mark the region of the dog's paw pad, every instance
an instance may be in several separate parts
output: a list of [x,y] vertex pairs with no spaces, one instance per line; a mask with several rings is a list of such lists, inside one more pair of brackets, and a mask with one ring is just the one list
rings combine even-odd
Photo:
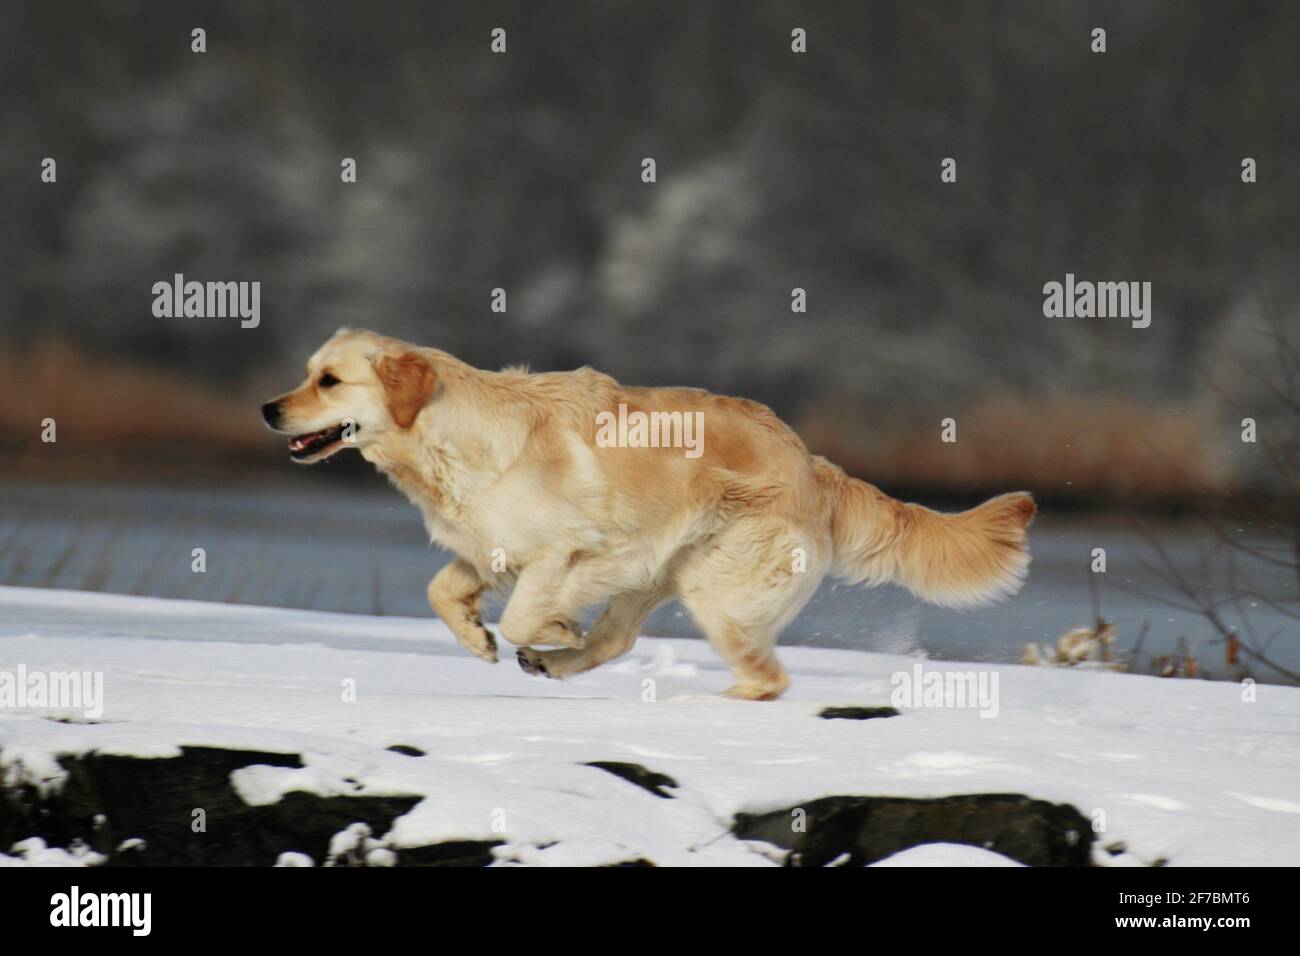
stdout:
[[516,654],[517,660],[522,670],[531,675],[537,675],[547,677],[552,677],[540,655],[525,649],[519,649]]

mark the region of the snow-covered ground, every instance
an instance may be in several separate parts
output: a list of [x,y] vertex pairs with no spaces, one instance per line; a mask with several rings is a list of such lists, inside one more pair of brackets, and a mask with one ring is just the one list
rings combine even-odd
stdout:
[[[430,545],[419,513],[377,475],[356,486],[332,484],[321,470],[286,469],[284,483],[137,485],[109,483],[0,483],[0,585],[68,589],[354,613],[425,616],[427,582],[453,555]],[[1141,672],[1150,673],[1152,657],[1173,653],[1180,638],[1186,638],[1204,674],[1222,678],[1239,670],[1225,665],[1216,633],[1199,614],[1176,607],[1187,602],[1151,569],[1156,557],[1148,541],[1121,517],[1073,516],[1046,508],[1031,528],[1032,571],[1013,601],[973,611],[926,606],[899,587],[859,588],[828,577],[781,637],[785,645],[914,654],[959,661],[1019,661],[1025,643],[1053,643],[1067,630],[1091,624],[1096,614],[1091,593],[1093,549],[1105,548],[1109,571],[1101,578],[1101,614],[1117,628],[1116,651],[1122,657],[1144,633]],[[1244,633],[1283,634],[1268,649],[1280,666],[1300,671],[1300,636],[1295,620],[1259,601],[1220,607],[1222,620]],[[1204,551],[1221,544],[1208,529],[1190,523],[1160,526],[1160,546],[1185,578],[1199,581]],[[1238,556],[1234,569],[1263,593],[1290,594],[1295,582],[1283,566]],[[698,636],[689,614],[675,600],[654,612],[646,632],[671,637]],[[1259,680],[1286,682],[1276,671],[1260,665],[1253,670]],[[192,572],[192,550],[205,548],[206,572]],[[501,603],[489,595],[484,606],[489,621],[500,613]],[[1263,553],[1275,542],[1258,536],[1248,542]],[[975,505],[968,497],[950,508]]]
[[[87,752],[174,757],[185,744],[301,754],[302,768],[260,766],[235,771],[234,787],[248,803],[273,801],[292,789],[329,794],[425,796],[381,838],[397,850],[451,840],[504,840],[494,852],[500,863],[589,864],[645,859],[661,865],[773,865],[773,847],[734,839],[729,830],[734,813],[782,809],[828,795],[921,796],[1010,792],[1070,805],[1104,824],[1097,845],[1124,844],[1127,853],[1096,856],[1108,865],[1166,860],[1172,865],[1300,864],[1300,688],[1240,685],[1016,666],[922,661],[918,658],[803,647],[781,649],[793,686],[777,703],[737,702],[713,696],[730,684],[724,667],[702,640],[645,638],[622,660],[563,683],[526,676],[508,655],[495,667],[469,656],[437,620],[347,615],[37,589],[0,588],[0,672],[102,672],[104,712],[93,723],[71,708],[0,708],[0,768],[7,777],[58,786],[56,756]],[[913,675],[919,663],[925,675],[974,671],[997,683],[993,707],[919,706],[887,719],[821,720],[824,706],[889,706],[897,674]],[[971,847],[934,844],[906,851],[885,862],[900,865],[984,865],[1007,860]],[[674,799],[662,799],[587,762],[632,762],[675,779]],[[388,751],[395,744],[419,749],[423,757]],[[72,860],[37,848],[33,858]]]

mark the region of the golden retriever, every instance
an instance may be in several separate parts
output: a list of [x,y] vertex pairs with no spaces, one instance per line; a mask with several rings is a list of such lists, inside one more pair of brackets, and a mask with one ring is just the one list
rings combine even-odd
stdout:
[[[481,620],[480,599],[485,590],[512,590],[498,627],[526,672],[559,679],[588,670],[629,651],[650,612],[673,597],[680,599],[734,675],[729,697],[770,701],[790,683],[773,650],[779,633],[802,609],[828,571],[853,583],[895,582],[926,601],[955,607],[985,604],[1016,592],[1028,571],[1027,531],[1036,506],[1027,492],[1006,493],[960,514],[943,514],[892,498],[808,450],[798,436],[764,405],[690,388],[627,387],[592,369],[536,374],[523,370],[481,371],[444,352],[346,328],[333,336],[309,359],[304,383],[262,407],[268,426],[287,435],[293,460],[312,464],[352,446],[386,475],[421,510],[431,540],[457,555],[428,584],[428,602],[468,650],[489,662],[497,661],[496,641]],[[584,608],[604,606],[603,614],[585,636],[579,624]]]

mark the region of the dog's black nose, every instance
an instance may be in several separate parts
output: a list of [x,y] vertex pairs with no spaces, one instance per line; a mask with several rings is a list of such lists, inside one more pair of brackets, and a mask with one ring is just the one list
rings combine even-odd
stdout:
[[261,409],[263,417],[268,426],[272,428],[277,428],[280,422],[281,414],[280,405],[276,402],[268,402],[263,405]]

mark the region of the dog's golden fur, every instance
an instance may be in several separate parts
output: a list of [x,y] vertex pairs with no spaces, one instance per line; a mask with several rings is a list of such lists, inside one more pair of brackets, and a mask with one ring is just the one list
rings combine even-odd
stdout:
[[[942,514],[894,499],[807,450],[798,436],[762,404],[690,388],[629,388],[589,368],[561,373],[478,370],[446,353],[362,331],[341,330],[310,357],[305,383],[264,407],[269,425],[295,438],[297,460],[319,461],[352,443],[420,509],[432,540],[457,555],[428,585],[429,603],[471,653],[495,662],[497,643],[480,619],[480,598],[487,589],[512,590],[499,626],[525,670],[558,679],[587,670],[629,651],[649,613],[673,596],[680,599],[734,674],[733,698],[773,700],[789,682],[773,651],[779,632],[798,614],[828,572],[858,583],[898,583],[929,602],[956,607],[984,604],[1016,592],[1027,571],[1026,531],[1036,507],[1027,492],[1004,494],[962,514]],[[598,416],[624,403],[630,412],[704,413],[705,439],[696,459],[672,447],[604,447],[596,441]],[[586,635],[580,633],[581,612],[602,605],[605,612]],[[340,424],[355,425],[355,434],[335,439]]]

